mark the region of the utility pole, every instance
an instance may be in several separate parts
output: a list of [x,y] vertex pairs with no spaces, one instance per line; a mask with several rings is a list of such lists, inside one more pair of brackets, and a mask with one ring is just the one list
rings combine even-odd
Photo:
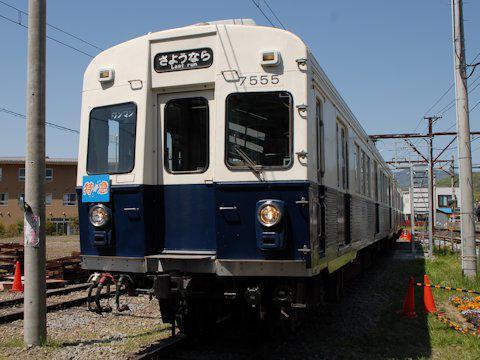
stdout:
[[428,162],[429,164],[429,185],[428,189],[429,199],[429,240],[428,257],[431,258],[433,257],[434,240],[433,238],[434,234],[435,211],[434,194],[435,190],[434,183],[434,169],[433,146],[433,122],[441,118],[441,116],[433,116],[431,117],[424,117],[428,122],[429,154]]
[[41,345],[46,339],[46,301],[45,260],[46,256],[45,239],[45,191],[44,187],[45,177],[45,74],[46,32],[46,0],[29,0],[28,31],[28,69],[26,101],[27,105],[27,128],[26,141],[27,147],[26,156],[25,197],[24,206],[25,212],[24,221],[25,277],[24,324],[24,340],[27,345]]
[[468,100],[464,38],[463,18],[462,7],[462,0],[452,0],[453,38],[454,46],[456,103],[458,156],[459,164],[459,181],[461,196],[460,210],[461,224],[462,268],[463,275],[470,278],[476,277],[477,273],[477,263],[474,213],[471,152],[470,141],[470,132]]

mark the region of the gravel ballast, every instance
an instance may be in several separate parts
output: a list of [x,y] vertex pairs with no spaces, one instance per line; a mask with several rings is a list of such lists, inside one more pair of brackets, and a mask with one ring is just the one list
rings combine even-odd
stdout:
[[162,324],[157,300],[149,301],[147,297],[129,297],[122,300],[126,300],[131,310],[123,313],[112,312],[101,315],[88,311],[86,306],[72,308],[53,312],[47,314],[48,330],[48,340],[46,345],[41,347],[25,348],[23,344],[23,321],[18,321],[0,326],[0,358],[31,359],[120,359],[127,358],[156,341],[169,336],[170,332],[170,326]]

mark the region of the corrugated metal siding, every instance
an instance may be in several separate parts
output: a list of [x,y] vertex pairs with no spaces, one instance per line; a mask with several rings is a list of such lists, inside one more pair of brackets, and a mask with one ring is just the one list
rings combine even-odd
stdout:
[[358,196],[352,195],[351,200],[350,226],[351,232],[352,242],[365,240],[369,240],[373,239],[375,230],[375,203],[372,201]]
[[326,246],[328,247],[333,244],[337,243],[338,229],[338,223],[337,208],[338,202],[337,197],[337,193],[335,190],[323,188],[326,213],[325,216],[325,224]]
[[384,234],[388,232],[390,229],[390,214],[389,207],[381,204],[379,206],[379,215],[380,219],[379,220],[380,224],[379,231],[380,229],[380,234]]

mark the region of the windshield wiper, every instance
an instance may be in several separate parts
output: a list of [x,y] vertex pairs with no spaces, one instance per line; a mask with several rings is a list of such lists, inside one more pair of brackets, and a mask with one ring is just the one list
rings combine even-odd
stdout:
[[241,149],[239,145],[234,145],[234,149],[243,160],[245,164],[246,165],[256,174],[261,181],[265,181],[261,165],[258,165]]

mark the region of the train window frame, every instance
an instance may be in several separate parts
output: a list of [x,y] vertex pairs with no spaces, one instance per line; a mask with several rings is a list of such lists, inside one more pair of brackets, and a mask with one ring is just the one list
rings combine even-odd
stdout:
[[293,111],[294,107],[294,99],[292,95],[289,91],[278,90],[276,91],[261,91],[237,92],[229,93],[225,99],[225,123],[224,137],[225,135],[224,144],[224,165],[231,171],[237,171],[246,172],[251,171],[250,167],[246,165],[233,166],[228,161],[228,151],[229,129],[228,124],[229,118],[228,114],[229,110],[228,103],[229,105],[229,99],[233,96],[239,95],[278,94],[282,93],[288,95],[290,100],[289,123],[289,131],[290,135],[289,142],[289,154],[290,160],[288,164],[279,166],[269,166],[261,165],[261,170],[282,171],[286,171],[292,168],[294,164],[293,148],[294,130],[294,115]]
[[348,129],[344,122],[337,116],[336,127],[336,137],[337,159],[337,185],[340,190],[347,191],[349,188],[349,178],[348,174],[349,170],[348,136]]
[[366,168],[367,184],[366,183],[367,189],[367,194],[365,194],[369,197],[371,197],[371,187],[372,183],[371,176],[371,160],[369,156],[367,154],[366,158],[367,164]]
[[[166,172],[173,175],[192,174],[200,174],[204,173],[209,169],[210,165],[210,106],[209,101],[206,97],[200,96],[194,96],[190,97],[176,97],[169,100],[164,104],[163,109],[163,115],[162,119],[163,127],[163,166]],[[166,129],[166,120],[165,111],[168,105],[173,102],[179,100],[201,100],[205,101],[206,109],[206,162],[205,167],[198,170],[184,171],[172,171],[167,167],[166,148],[167,143],[166,138],[167,134]]]
[[360,145],[356,142],[354,142],[354,157],[355,166],[354,170],[355,174],[355,191],[361,195],[361,150]]
[[322,179],[325,174],[325,154],[324,141],[325,125],[323,119],[323,107],[322,100],[316,96],[316,109],[315,116],[317,131],[317,175],[318,179]]
[[[132,101],[128,101],[126,102],[103,105],[102,106],[94,107],[90,110],[88,120],[87,150],[86,163],[86,173],[90,175],[109,174],[107,175],[126,174],[131,173],[135,169],[136,157],[137,138],[138,116],[138,106],[136,102]],[[92,112],[99,109],[111,107],[116,106],[128,105],[129,104],[134,105],[135,109],[135,123],[133,136],[134,140],[133,152],[130,166],[127,171],[105,172],[101,172],[93,171],[89,170],[88,163],[89,156],[92,150],[90,147],[91,123],[92,119]]]

